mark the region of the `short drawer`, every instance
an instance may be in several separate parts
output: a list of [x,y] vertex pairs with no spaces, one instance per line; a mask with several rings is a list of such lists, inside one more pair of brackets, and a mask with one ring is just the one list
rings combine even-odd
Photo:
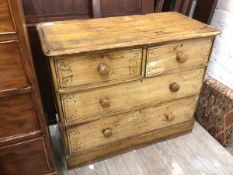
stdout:
[[203,39],[201,40],[194,40],[186,41],[178,43],[165,45],[156,47],[152,47],[148,48],[147,53],[146,69],[145,76],[149,77],[150,76],[156,75],[164,73],[168,73],[170,71],[181,71],[182,69],[197,66],[201,66],[203,67],[207,65],[207,63],[211,50],[213,40],[211,39]]
[[0,0],[0,34],[15,32],[15,28],[12,17],[10,13],[10,9],[9,7],[8,0]]
[[0,87],[0,91],[4,90],[11,89],[23,88],[28,86],[27,78],[26,78],[24,70],[22,65],[20,52],[18,46],[18,42],[16,41],[9,41],[5,42],[0,42],[0,70],[1,80]]
[[40,129],[36,112],[34,108],[34,105],[30,94],[23,94],[21,95],[11,96],[3,98],[0,98],[0,140],[7,137],[20,135],[39,130]]
[[0,147],[0,155],[1,175],[43,175],[48,173],[52,170],[49,164],[49,163],[46,151],[44,145],[44,140],[43,138],[39,138],[37,139],[31,140],[13,145],[10,145],[6,147]]
[[132,50],[128,50],[115,52],[111,53],[101,54],[96,54],[85,56],[81,56],[79,57],[75,56],[71,56],[61,59],[55,60],[55,66],[56,74],[55,76],[58,81],[57,82],[59,87],[62,88],[74,86],[95,84],[97,85],[104,85],[104,83],[116,83],[120,82],[139,78],[141,73],[142,53],[142,49],[134,49]]
[[136,81],[112,86],[104,87],[86,91],[82,91],[71,93],[62,94],[59,98],[61,101],[62,111],[64,111],[64,117],[61,119],[67,124],[81,123],[97,119],[106,116],[115,114],[120,113],[125,111],[138,109],[142,107],[148,106],[154,103],[158,103],[163,101],[167,101],[196,94],[199,94],[200,88],[202,84],[204,69],[198,69],[172,74],[156,77],[148,78],[141,81]]
[[75,128],[69,129],[67,132],[68,138],[68,142],[70,147],[71,155],[74,153],[81,154],[90,151],[101,149],[102,146],[106,145],[113,146],[115,142],[127,142],[127,138],[129,138],[153,131],[159,129],[170,126],[186,122],[192,120],[193,115],[196,104],[196,98],[192,97],[167,103],[160,106],[147,108],[137,111],[119,115],[104,118],[97,121],[82,125]]

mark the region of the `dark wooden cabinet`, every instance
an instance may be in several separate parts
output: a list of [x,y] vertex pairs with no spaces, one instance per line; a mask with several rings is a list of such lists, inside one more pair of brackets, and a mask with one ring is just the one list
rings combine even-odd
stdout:
[[36,23],[44,21],[51,21],[69,19],[73,19],[78,17],[81,18],[88,18],[92,17],[92,5],[91,0],[40,0],[22,0],[25,12],[26,19],[27,23],[33,24]]
[[45,141],[43,137],[39,137],[39,138],[27,141],[17,144],[10,145],[3,148],[0,147],[0,163],[1,175],[42,175],[49,174],[51,171],[52,167],[49,162],[47,152],[46,154],[46,150],[44,147]]
[[1,20],[0,25],[0,33],[9,33],[16,32],[15,27],[14,21],[12,19],[11,12],[10,14],[9,4],[7,0],[1,0],[0,3],[0,22]]
[[135,1],[129,0],[93,0],[93,15],[95,18],[100,17],[118,16],[127,15],[143,14],[148,13],[153,13],[154,11],[154,0],[133,0]]
[[29,83],[25,74],[24,70],[22,69],[23,65],[22,61],[23,59],[20,54],[19,48],[19,44],[17,40],[13,41],[9,41],[4,41],[0,42],[0,74],[1,76],[0,91],[7,89],[23,88],[29,86]]
[[53,156],[50,141],[47,123],[44,114],[41,102],[39,90],[30,51],[24,19],[21,1],[19,0],[0,0],[0,77],[1,81],[0,86],[0,175],[36,175],[55,174]]

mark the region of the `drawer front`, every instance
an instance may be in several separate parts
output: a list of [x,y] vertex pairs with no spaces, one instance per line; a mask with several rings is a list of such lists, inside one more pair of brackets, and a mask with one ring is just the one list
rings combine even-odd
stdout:
[[82,154],[88,151],[101,149],[101,146],[106,145],[112,146],[115,142],[122,141],[127,142],[127,138],[130,138],[141,134],[146,133],[162,128],[186,122],[192,120],[192,118],[196,104],[196,98],[192,97],[167,103],[157,107],[153,107],[147,108],[137,111],[119,115],[108,117],[86,124],[68,130],[67,133],[68,137],[68,141],[70,148],[71,154],[74,153]]
[[17,41],[12,41],[14,42],[0,42],[0,73],[1,77],[0,90],[12,89],[19,88],[27,87],[28,85],[27,79],[24,73],[24,71],[22,65],[21,58],[19,50]]
[[25,134],[34,131],[39,130],[39,125],[36,112],[34,108],[33,102],[30,94],[24,94],[22,95],[13,96],[2,98],[0,100],[0,140],[3,138],[13,136]]
[[207,39],[203,40],[194,40],[172,44],[165,45],[161,46],[148,48],[147,55],[146,70],[145,74],[147,77],[160,74],[171,71],[179,71],[183,68],[186,68],[196,66],[206,66],[211,51],[212,43],[212,39]]
[[142,107],[150,106],[151,104],[183,97],[192,95],[199,94],[200,88],[202,84],[204,69],[196,69],[198,70],[193,70],[151,78],[144,79],[143,81],[136,81],[108,87],[94,89],[94,90],[71,93],[61,95],[61,102],[63,107],[64,115],[64,119],[67,124],[80,123],[93,120],[106,116],[130,110],[138,109]]
[[57,73],[58,79],[58,86],[63,88],[68,87],[82,85],[105,83],[116,83],[133,79],[139,78],[141,71],[142,53],[142,49],[134,49],[131,50],[115,52],[107,54],[99,55],[92,55],[80,57],[71,56],[67,58],[55,61],[55,68]]
[[12,17],[10,13],[10,10],[9,5],[7,0],[0,0],[0,34],[4,33],[8,33],[15,32],[15,29]]
[[2,148],[0,148],[0,155],[1,175],[30,175],[34,174],[35,175],[43,175],[49,173],[51,169],[49,163],[48,165],[48,160],[46,151],[44,146],[44,142],[43,138],[40,138],[33,140],[13,145]]

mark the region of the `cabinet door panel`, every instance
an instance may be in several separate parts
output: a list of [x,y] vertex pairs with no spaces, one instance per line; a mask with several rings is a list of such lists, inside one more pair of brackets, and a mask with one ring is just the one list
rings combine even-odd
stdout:
[[30,94],[21,94],[23,95],[19,95],[2,98],[0,104],[0,140],[3,138],[7,137],[20,135],[39,130],[40,129],[38,121],[36,112],[34,108],[34,104],[33,102]]
[[63,20],[72,19],[83,18],[87,18],[91,17],[91,0],[40,0],[22,0],[25,14],[27,23],[36,23],[44,21],[50,21]]
[[[88,90],[89,91],[78,91],[70,93],[65,93],[60,95],[61,101],[61,106],[63,106],[64,117],[60,116],[62,120],[66,125],[79,124],[91,121],[105,117],[111,115],[117,114],[142,108],[156,104],[189,96],[199,94],[200,88],[202,84],[202,78],[204,73],[204,69],[191,70],[157,77],[144,79],[143,81],[137,81],[121,84]],[[173,84],[178,85],[178,89],[172,88]]]
[[11,17],[9,5],[7,0],[0,0],[0,34],[4,33],[8,33],[15,32],[15,29],[12,17]]
[[18,46],[18,42],[17,41],[13,41],[11,42],[0,42],[0,70],[1,80],[0,87],[0,91],[4,90],[13,89],[23,88],[28,86],[27,77],[26,79],[25,73],[23,69],[22,62],[22,60]]
[[44,141],[43,137],[38,139],[32,140],[18,144],[13,145],[2,148],[0,148],[0,169],[1,175],[40,175],[49,173],[51,170],[50,166],[48,162],[46,151],[44,145]]

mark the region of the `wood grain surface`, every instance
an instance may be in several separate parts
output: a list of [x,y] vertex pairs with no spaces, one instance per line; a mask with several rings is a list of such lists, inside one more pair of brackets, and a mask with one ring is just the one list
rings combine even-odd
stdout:
[[27,175],[38,174],[42,175],[55,174],[53,162],[53,155],[51,147],[47,124],[40,99],[40,93],[38,88],[36,76],[34,70],[34,65],[31,57],[30,48],[28,41],[21,0],[0,0],[0,80],[0,133],[0,175]]
[[74,20],[62,22],[43,23],[38,25],[37,27],[40,37],[44,53],[48,56],[53,56],[76,53],[97,51],[101,50],[117,48],[130,47],[148,44],[157,44],[163,42],[205,37],[213,36],[219,33],[219,31],[209,26],[174,12],[169,13],[153,14],[122,17],[114,17],[101,19],[83,20]]
[[0,157],[1,157],[0,161],[1,175],[32,175],[32,172],[37,175],[41,174],[48,174],[51,172],[51,168],[49,164],[47,154],[44,145],[44,139],[43,137],[32,140],[28,141],[27,141],[17,144],[11,145],[4,147],[0,147]]
[[22,94],[24,95],[19,95],[2,98],[1,97],[0,108],[0,143],[5,138],[10,137],[14,137],[29,133],[30,132],[34,132],[40,130],[40,128],[35,108],[34,103],[30,94]]
[[[219,34],[218,30],[177,13],[153,14],[89,20],[77,20],[39,24],[37,27],[44,52],[48,57],[50,65],[59,114],[60,127],[66,153],[67,165],[71,168],[95,161],[161,140],[177,136],[191,131],[193,124],[192,118],[196,104],[194,97],[199,95],[205,70],[212,47],[214,37]],[[124,166],[123,161],[116,158],[118,166]],[[113,174],[117,169],[109,169]],[[124,167],[120,171],[125,172]],[[189,173],[188,169],[185,174]]]
[[[193,40],[189,41],[173,43],[173,44],[164,45],[157,47],[152,47],[148,48],[146,66],[146,71],[145,76],[149,77],[150,76],[166,73],[174,71],[179,71],[185,68],[197,66],[206,66],[208,62],[209,54],[210,56],[213,40],[214,39],[209,39]],[[183,61],[178,59],[184,59],[184,57],[187,57]]]
[[10,12],[10,10],[9,1],[7,0],[1,0],[0,3],[0,35],[3,34],[15,33],[16,31],[15,27],[14,20]]
[[[153,107],[142,109],[138,111],[128,113],[109,117],[84,125],[79,126],[75,128],[70,129],[67,131],[70,147],[71,154],[75,153],[80,155],[89,152],[93,151],[107,145],[114,145],[115,142],[119,142],[127,140],[128,138],[150,132],[154,130],[163,128],[182,123],[189,121],[192,121],[194,110],[196,106],[197,98],[190,98],[174,101],[157,107]],[[111,135],[104,135],[103,131],[107,128],[112,131]],[[170,120],[167,117],[167,115],[172,115],[175,117]]]
[[[71,93],[65,94],[61,94],[61,104],[64,115],[62,119],[65,125],[77,124],[98,119],[102,117],[131,110],[137,109],[157,103],[161,102],[189,96],[199,94],[200,88],[202,84],[204,69],[196,69],[198,70],[193,70],[166,75],[158,77],[145,79],[141,81],[136,81],[129,83],[122,84],[114,86],[99,88],[91,90]],[[100,98],[105,97],[109,98],[110,102],[111,103],[109,107],[103,107],[100,103]],[[175,82],[180,85],[180,89],[176,92],[172,92],[169,88],[170,84]]]
[[1,79],[0,88],[0,92],[3,91],[22,88],[29,86],[29,84],[23,68],[22,58],[20,54],[19,45],[18,41],[11,41],[1,42],[0,40],[0,71]]
[[121,154],[129,151],[135,149],[143,147],[153,143],[168,139],[182,135],[186,134],[191,132],[193,127],[193,121],[189,121],[181,124],[174,125],[169,127],[163,128],[146,133],[137,136],[131,137],[126,140],[122,140],[122,142],[117,142],[113,144],[115,145],[108,145],[102,149],[97,149],[90,152],[91,151],[84,153],[86,154],[76,155],[74,154],[66,157],[68,168],[72,168],[95,162],[99,160],[102,160],[112,156]]
[[[71,56],[61,57],[61,59],[55,61],[55,65],[56,75],[52,75],[58,79],[58,89],[68,87],[81,85],[98,84],[100,87],[102,83],[103,84],[114,82],[120,83],[119,82],[130,80],[137,79],[141,76],[142,53],[142,49],[134,49],[132,50],[128,50],[116,52],[107,53],[103,54],[95,54],[83,56],[77,57],[79,56]],[[101,73],[97,68],[102,65],[107,67],[106,73]]]
[[23,5],[27,24],[33,24],[45,21],[55,21],[72,19],[83,18],[90,18],[92,17],[91,0],[49,0],[51,1],[43,0],[22,0]]

